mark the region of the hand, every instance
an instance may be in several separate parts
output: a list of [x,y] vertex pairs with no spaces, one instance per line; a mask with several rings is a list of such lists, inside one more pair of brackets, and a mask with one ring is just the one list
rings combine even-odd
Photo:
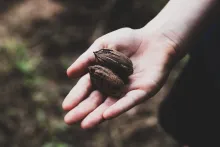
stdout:
[[[110,33],[103,36],[98,39],[91,45],[89,49],[85,52],[68,68],[67,73],[69,77],[74,78],[81,77],[77,84],[74,86],[65,99],[63,103],[63,109],[69,111],[66,115],[64,119],[67,124],[72,124],[81,121],[81,127],[85,129],[93,127],[107,119],[110,119],[116,117],[139,104],[150,98],[158,92],[166,80],[173,65],[173,58],[175,54],[175,49],[174,51],[175,44],[169,38],[162,34],[158,33],[158,34],[144,31],[151,29],[146,27],[141,29],[135,30],[127,28],[123,28]],[[118,50],[128,56],[132,60],[134,67],[134,73],[129,78],[129,83],[126,87],[126,93],[121,99],[117,99],[110,97],[104,97],[98,90],[92,90],[89,73],[87,73],[87,67],[95,61],[93,52],[103,48],[109,48]]]

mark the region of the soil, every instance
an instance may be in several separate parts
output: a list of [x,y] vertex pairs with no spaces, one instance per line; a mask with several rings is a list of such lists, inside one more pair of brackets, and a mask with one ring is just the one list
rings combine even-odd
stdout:
[[[0,146],[3,147],[105,147],[176,147],[180,146],[167,134],[159,127],[157,120],[157,108],[163,98],[165,97],[183,65],[182,63],[178,64],[174,69],[165,85],[158,94],[144,104],[139,105],[113,120],[109,120],[90,130],[82,130],[78,124],[68,126],[64,123],[63,118],[65,114],[61,107],[62,101],[77,81],[68,78],[66,74],[66,68],[100,36],[111,31],[124,27],[138,28],[141,27],[151,20],[162,8],[166,4],[167,0],[100,0],[93,1],[87,0],[3,0],[0,3],[0,52],[3,52],[0,56],[1,65],[0,74]],[[22,55],[10,50],[10,48],[14,49],[19,47],[21,45]]]

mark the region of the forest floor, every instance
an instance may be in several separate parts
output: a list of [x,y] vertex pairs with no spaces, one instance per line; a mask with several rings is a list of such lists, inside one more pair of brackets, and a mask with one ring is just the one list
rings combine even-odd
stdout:
[[162,99],[166,96],[184,64],[184,62],[180,62],[173,70],[167,82],[157,95],[145,103],[134,108],[124,114],[113,120],[108,121],[90,130],[82,130],[78,124],[71,126],[67,126],[63,120],[64,112],[61,107],[62,101],[77,81],[67,78],[66,73],[67,67],[82,53],[87,49],[95,39],[104,34],[122,27],[138,28],[144,25],[153,18],[164,5],[167,0],[151,0],[147,1],[141,0],[136,1],[132,0],[99,0],[95,1],[83,0],[14,0],[0,2],[0,66],[1,64],[0,73],[0,146],[3,147],[105,147],[178,147],[178,144],[159,127],[157,119],[157,113],[158,107]]

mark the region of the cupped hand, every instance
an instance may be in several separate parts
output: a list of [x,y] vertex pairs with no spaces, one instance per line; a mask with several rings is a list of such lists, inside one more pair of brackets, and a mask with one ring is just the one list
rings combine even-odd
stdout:
[[[70,111],[66,115],[64,119],[67,124],[72,124],[81,121],[81,127],[85,129],[94,127],[104,121],[116,117],[148,99],[157,93],[163,85],[167,78],[174,62],[173,58],[175,54],[175,43],[166,36],[161,33],[151,33],[144,30],[149,30],[145,28],[135,30],[128,28],[123,28],[107,34],[99,38],[90,46],[88,50],[81,55],[67,70],[67,75],[71,78],[80,78],[76,85],[72,89],[66,97],[62,105],[64,110]],[[119,99],[111,97],[106,97],[96,90],[93,90],[88,72],[88,66],[95,62],[95,58],[93,52],[104,48],[116,49],[129,57],[133,63],[134,73],[129,78],[129,82],[126,86],[125,91],[125,95]]]

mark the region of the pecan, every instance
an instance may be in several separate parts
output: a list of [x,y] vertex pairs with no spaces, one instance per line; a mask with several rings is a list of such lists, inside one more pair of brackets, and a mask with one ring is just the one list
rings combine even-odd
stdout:
[[97,88],[97,90],[98,90],[104,94],[108,96],[117,97],[119,97],[121,94],[122,90],[124,86],[124,83],[121,78],[117,75],[111,70],[109,68],[98,65],[96,65],[88,67],[91,81],[93,86]]
[[126,77],[127,77],[133,73],[133,65],[131,60],[126,56],[122,53],[118,51],[110,49],[101,49],[101,50],[94,52],[95,57],[98,64],[109,68],[115,72],[117,74],[123,79]]

